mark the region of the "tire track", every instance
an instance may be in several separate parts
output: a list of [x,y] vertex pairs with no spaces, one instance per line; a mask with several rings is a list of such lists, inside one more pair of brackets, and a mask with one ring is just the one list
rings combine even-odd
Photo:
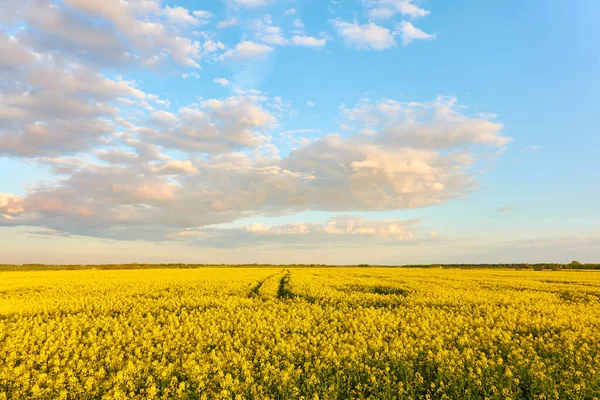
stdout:
[[248,295],[249,298],[253,298],[272,299],[279,298],[279,290],[282,281],[289,272],[284,269],[281,271],[272,275],[261,281],[251,289]]
[[279,299],[294,298],[295,294],[287,287],[288,284],[290,279],[291,273],[288,268],[288,270],[286,270],[286,274],[280,279],[279,284],[277,295],[278,300]]

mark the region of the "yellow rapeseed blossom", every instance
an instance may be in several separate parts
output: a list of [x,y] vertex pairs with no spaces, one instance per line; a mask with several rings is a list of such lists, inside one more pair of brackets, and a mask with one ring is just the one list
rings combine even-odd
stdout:
[[424,399],[521,399],[590,399],[600,397],[600,278],[600,273],[569,271],[458,270],[373,268],[205,268],[152,270],[0,272],[0,399]]

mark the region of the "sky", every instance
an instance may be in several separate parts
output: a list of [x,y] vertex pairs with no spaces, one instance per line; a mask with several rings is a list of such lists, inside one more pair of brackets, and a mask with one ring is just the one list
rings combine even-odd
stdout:
[[600,163],[598,159],[600,140],[600,4],[595,0],[468,1],[418,0],[102,0],[2,0],[0,27],[0,263],[300,263],[357,264],[478,263],[600,261]]

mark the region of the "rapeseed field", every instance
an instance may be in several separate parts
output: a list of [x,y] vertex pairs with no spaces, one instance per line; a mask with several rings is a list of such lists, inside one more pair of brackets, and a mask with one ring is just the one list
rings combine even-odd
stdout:
[[591,399],[600,398],[600,272],[428,269],[354,268],[203,268],[106,271],[56,271],[0,272],[0,399],[466,399]]

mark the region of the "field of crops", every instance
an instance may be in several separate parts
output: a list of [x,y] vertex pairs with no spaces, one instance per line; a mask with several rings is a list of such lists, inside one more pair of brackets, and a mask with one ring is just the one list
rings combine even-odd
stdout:
[[516,399],[520,398],[591,399],[600,397],[600,276],[599,272],[364,268],[206,268],[185,270],[57,271],[0,272],[0,398],[123,399],[135,398],[221,399],[409,399],[432,398]]

